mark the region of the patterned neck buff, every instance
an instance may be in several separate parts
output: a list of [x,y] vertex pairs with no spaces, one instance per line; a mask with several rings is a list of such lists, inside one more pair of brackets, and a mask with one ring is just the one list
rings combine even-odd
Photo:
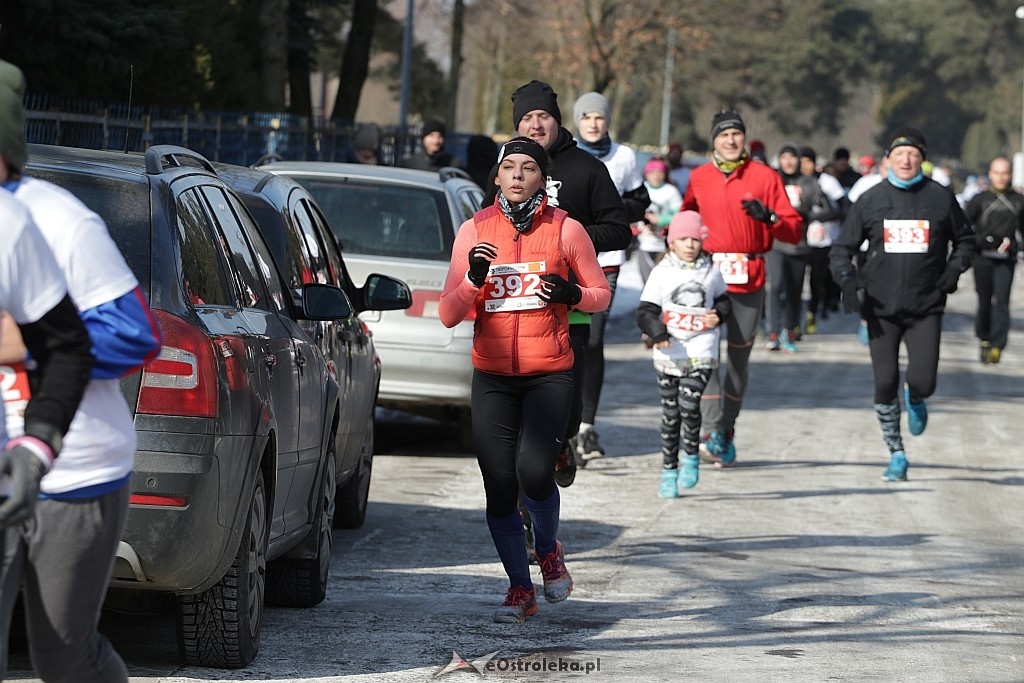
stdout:
[[534,214],[545,198],[545,193],[543,189],[539,189],[530,199],[519,204],[511,204],[499,190],[498,197],[499,208],[517,230],[517,234],[514,239],[518,241],[518,236],[530,228]]
[[713,152],[712,156],[714,164],[724,173],[729,174],[744,164],[749,160],[749,153],[744,149],[739,159],[734,161],[727,161],[720,158],[717,152]]

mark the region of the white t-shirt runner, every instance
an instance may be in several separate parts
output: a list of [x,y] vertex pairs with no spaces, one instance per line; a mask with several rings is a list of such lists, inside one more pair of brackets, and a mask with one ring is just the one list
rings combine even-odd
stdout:
[[[138,282],[111,238],[103,221],[69,192],[53,184],[33,178],[23,178],[13,195],[28,208],[41,234],[60,269],[57,277],[79,310],[87,310],[116,299],[136,289]],[[77,412],[63,441],[63,448],[53,467],[42,480],[41,491],[45,494],[56,494],[119,480],[130,474],[134,466],[136,439],[132,414],[123,396],[118,379],[92,379],[88,384]],[[6,429],[12,436],[23,432],[22,415],[7,413]]]

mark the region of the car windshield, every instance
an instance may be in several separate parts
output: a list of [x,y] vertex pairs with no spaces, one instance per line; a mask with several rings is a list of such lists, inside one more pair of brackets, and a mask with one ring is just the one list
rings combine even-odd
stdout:
[[403,185],[357,181],[336,181],[319,178],[296,178],[316,199],[345,253],[441,260],[449,261],[454,240],[454,231],[444,191]]

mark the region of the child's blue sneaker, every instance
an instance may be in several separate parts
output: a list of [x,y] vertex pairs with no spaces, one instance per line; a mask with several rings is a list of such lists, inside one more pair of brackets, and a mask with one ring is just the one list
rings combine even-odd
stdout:
[[658,495],[662,498],[674,498],[678,497],[677,485],[678,469],[667,469],[663,468],[661,472],[661,477]]
[[798,349],[795,339],[796,335],[790,330],[783,329],[780,334],[779,339],[781,350],[785,353],[789,354],[796,353]]
[[868,328],[866,321],[861,320],[859,325],[857,334],[857,338],[860,344],[864,346],[868,346],[870,342]]
[[707,446],[708,450],[713,457],[716,466],[723,467],[728,467],[732,465],[736,457],[735,447],[733,443],[734,430],[719,430],[708,435]]
[[927,407],[925,401],[912,402],[910,392],[909,386],[905,384],[905,391],[904,395],[906,408],[908,415],[908,425],[910,433],[915,436],[920,435],[924,432],[927,425],[928,418]]
[[892,453],[889,465],[883,474],[882,479],[888,481],[907,481],[907,471],[909,464],[903,451],[897,451]]
[[677,481],[678,489],[689,489],[695,487],[699,480],[699,457],[696,455],[687,455],[683,457]]

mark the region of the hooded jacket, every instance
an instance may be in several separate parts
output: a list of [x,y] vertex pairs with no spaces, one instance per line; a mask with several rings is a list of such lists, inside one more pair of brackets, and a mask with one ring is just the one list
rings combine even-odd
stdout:
[[[561,127],[554,143],[547,151],[550,159],[546,192],[550,206],[563,209],[569,216],[582,224],[593,242],[597,252],[612,251],[628,248],[632,241],[632,233],[628,224],[623,203],[604,163],[579,147],[567,129]],[[488,190],[484,202],[484,207],[493,204],[498,189],[493,184]],[[490,177],[496,176],[496,166]]]

